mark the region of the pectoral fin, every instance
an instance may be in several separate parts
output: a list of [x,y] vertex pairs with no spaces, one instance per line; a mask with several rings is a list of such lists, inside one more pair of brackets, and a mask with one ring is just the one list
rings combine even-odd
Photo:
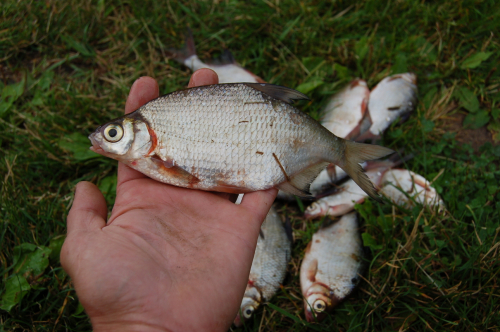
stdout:
[[155,155],[150,158],[153,163],[157,166],[158,171],[166,176],[179,179],[183,182],[189,187],[191,187],[201,181],[197,177],[178,166],[175,166],[173,161],[169,160],[163,160],[156,155]]

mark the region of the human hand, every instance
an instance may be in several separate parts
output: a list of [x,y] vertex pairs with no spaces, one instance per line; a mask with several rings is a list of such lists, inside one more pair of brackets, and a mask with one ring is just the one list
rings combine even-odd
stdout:
[[[67,219],[67,237],[61,252],[61,264],[71,277],[79,299],[90,318],[95,331],[105,330],[136,331],[224,331],[228,329],[238,311],[247,282],[261,224],[277,194],[276,188],[245,194],[242,204],[236,205],[229,201],[229,195],[175,187],[155,181],[119,162],[116,200],[110,217],[106,223],[107,209],[104,197],[94,184],[82,181],[77,185],[73,204]],[[143,76],[133,84],[124,111],[128,114],[159,95],[158,85],[154,79]],[[218,83],[217,75],[209,69],[201,69],[193,74],[188,87]]]

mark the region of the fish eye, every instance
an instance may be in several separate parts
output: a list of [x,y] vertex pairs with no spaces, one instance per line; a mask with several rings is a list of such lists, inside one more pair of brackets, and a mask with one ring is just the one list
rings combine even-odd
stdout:
[[116,124],[109,124],[104,130],[104,137],[107,141],[112,142],[116,142],[120,140],[123,136],[123,129],[120,125]]
[[326,308],[326,305],[324,301],[322,300],[318,300],[314,302],[313,308],[315,312],[319,313],[323,312]]
[[246,308],[243,311],[243,315],[246,319],[250,318],[255,309],[253,306],[250,306]]

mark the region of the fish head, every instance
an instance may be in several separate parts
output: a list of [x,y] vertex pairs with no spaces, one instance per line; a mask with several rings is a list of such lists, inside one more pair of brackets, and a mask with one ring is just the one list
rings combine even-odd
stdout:
[[335,297],[334,292],[324,285],[316,283],[309,288],[307,292],[307,296],[304,296],[304,308],[307,322],[322,321],[327,315],[340,301]]
[[113,120],[106,124],[97,128],[95,132],[88,137],[92,143],[91,150],[110,158],[125,162],[138,159],[148,155],[154,149],[156,140],[151,133],[146,122],[134,117],[126,116]]
[[242,326],[244,322],[251,318],[256,309],[259,307],[261,301],[261,297],[260,293],[256,287],[249,282],[240,306],[240,310],[236,317],[234,321],[234,326],[238,327]]
[[326,214],[328,210],[328,204],[323,201],[316,201],[306,208],[304,214],[307,219],[311,219],[317,217],[317,216],[321,216]]

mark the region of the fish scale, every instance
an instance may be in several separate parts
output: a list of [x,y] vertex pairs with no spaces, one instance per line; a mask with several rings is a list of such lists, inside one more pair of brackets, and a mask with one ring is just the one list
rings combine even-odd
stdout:
[[[221,173],[226,177],[231,176],[230,185],[241,187],[250,185],[253,190],[261,189],[267,182],[283,182],[285,179],[282,171],[272,154],[276,155],[288,174],[294,174],[299,169],[309,164],[308,158],[285,151],[290,149],[288,142],[299,140],[305,143],[307,132],[303,131],[286,114],[297,114],[304,122],[309,120],[289,104],[283,103],[275,103],[261,92],[244,85],[229,85],[219,86],[215,85],[208,88],[190,89],[188,93],[181,91],[156,99],[139,110],[146,119],[152,119],[150,125],[157,135],[159,143],[156,152],[163,160],[174,159],[176,165],[188,171],[194,165],[197,169],[195,173],[198,178],[207,178],[209,173]],[[212,97],[201,103],[195,104],[199,97],[205,95],[208,89]],[[268,174],[263,176],[258,166],[264,164]],[[192,121],[185,121],[186,111],[192,113]],[[215,110],[212,103],[218,105]],[[265,153],[260,156],[257,151]],[[270,111],[277,115],[269,115]],[[310,132],[310,136],[318,136]],[[228,153],[231,148],[234,153]]]

